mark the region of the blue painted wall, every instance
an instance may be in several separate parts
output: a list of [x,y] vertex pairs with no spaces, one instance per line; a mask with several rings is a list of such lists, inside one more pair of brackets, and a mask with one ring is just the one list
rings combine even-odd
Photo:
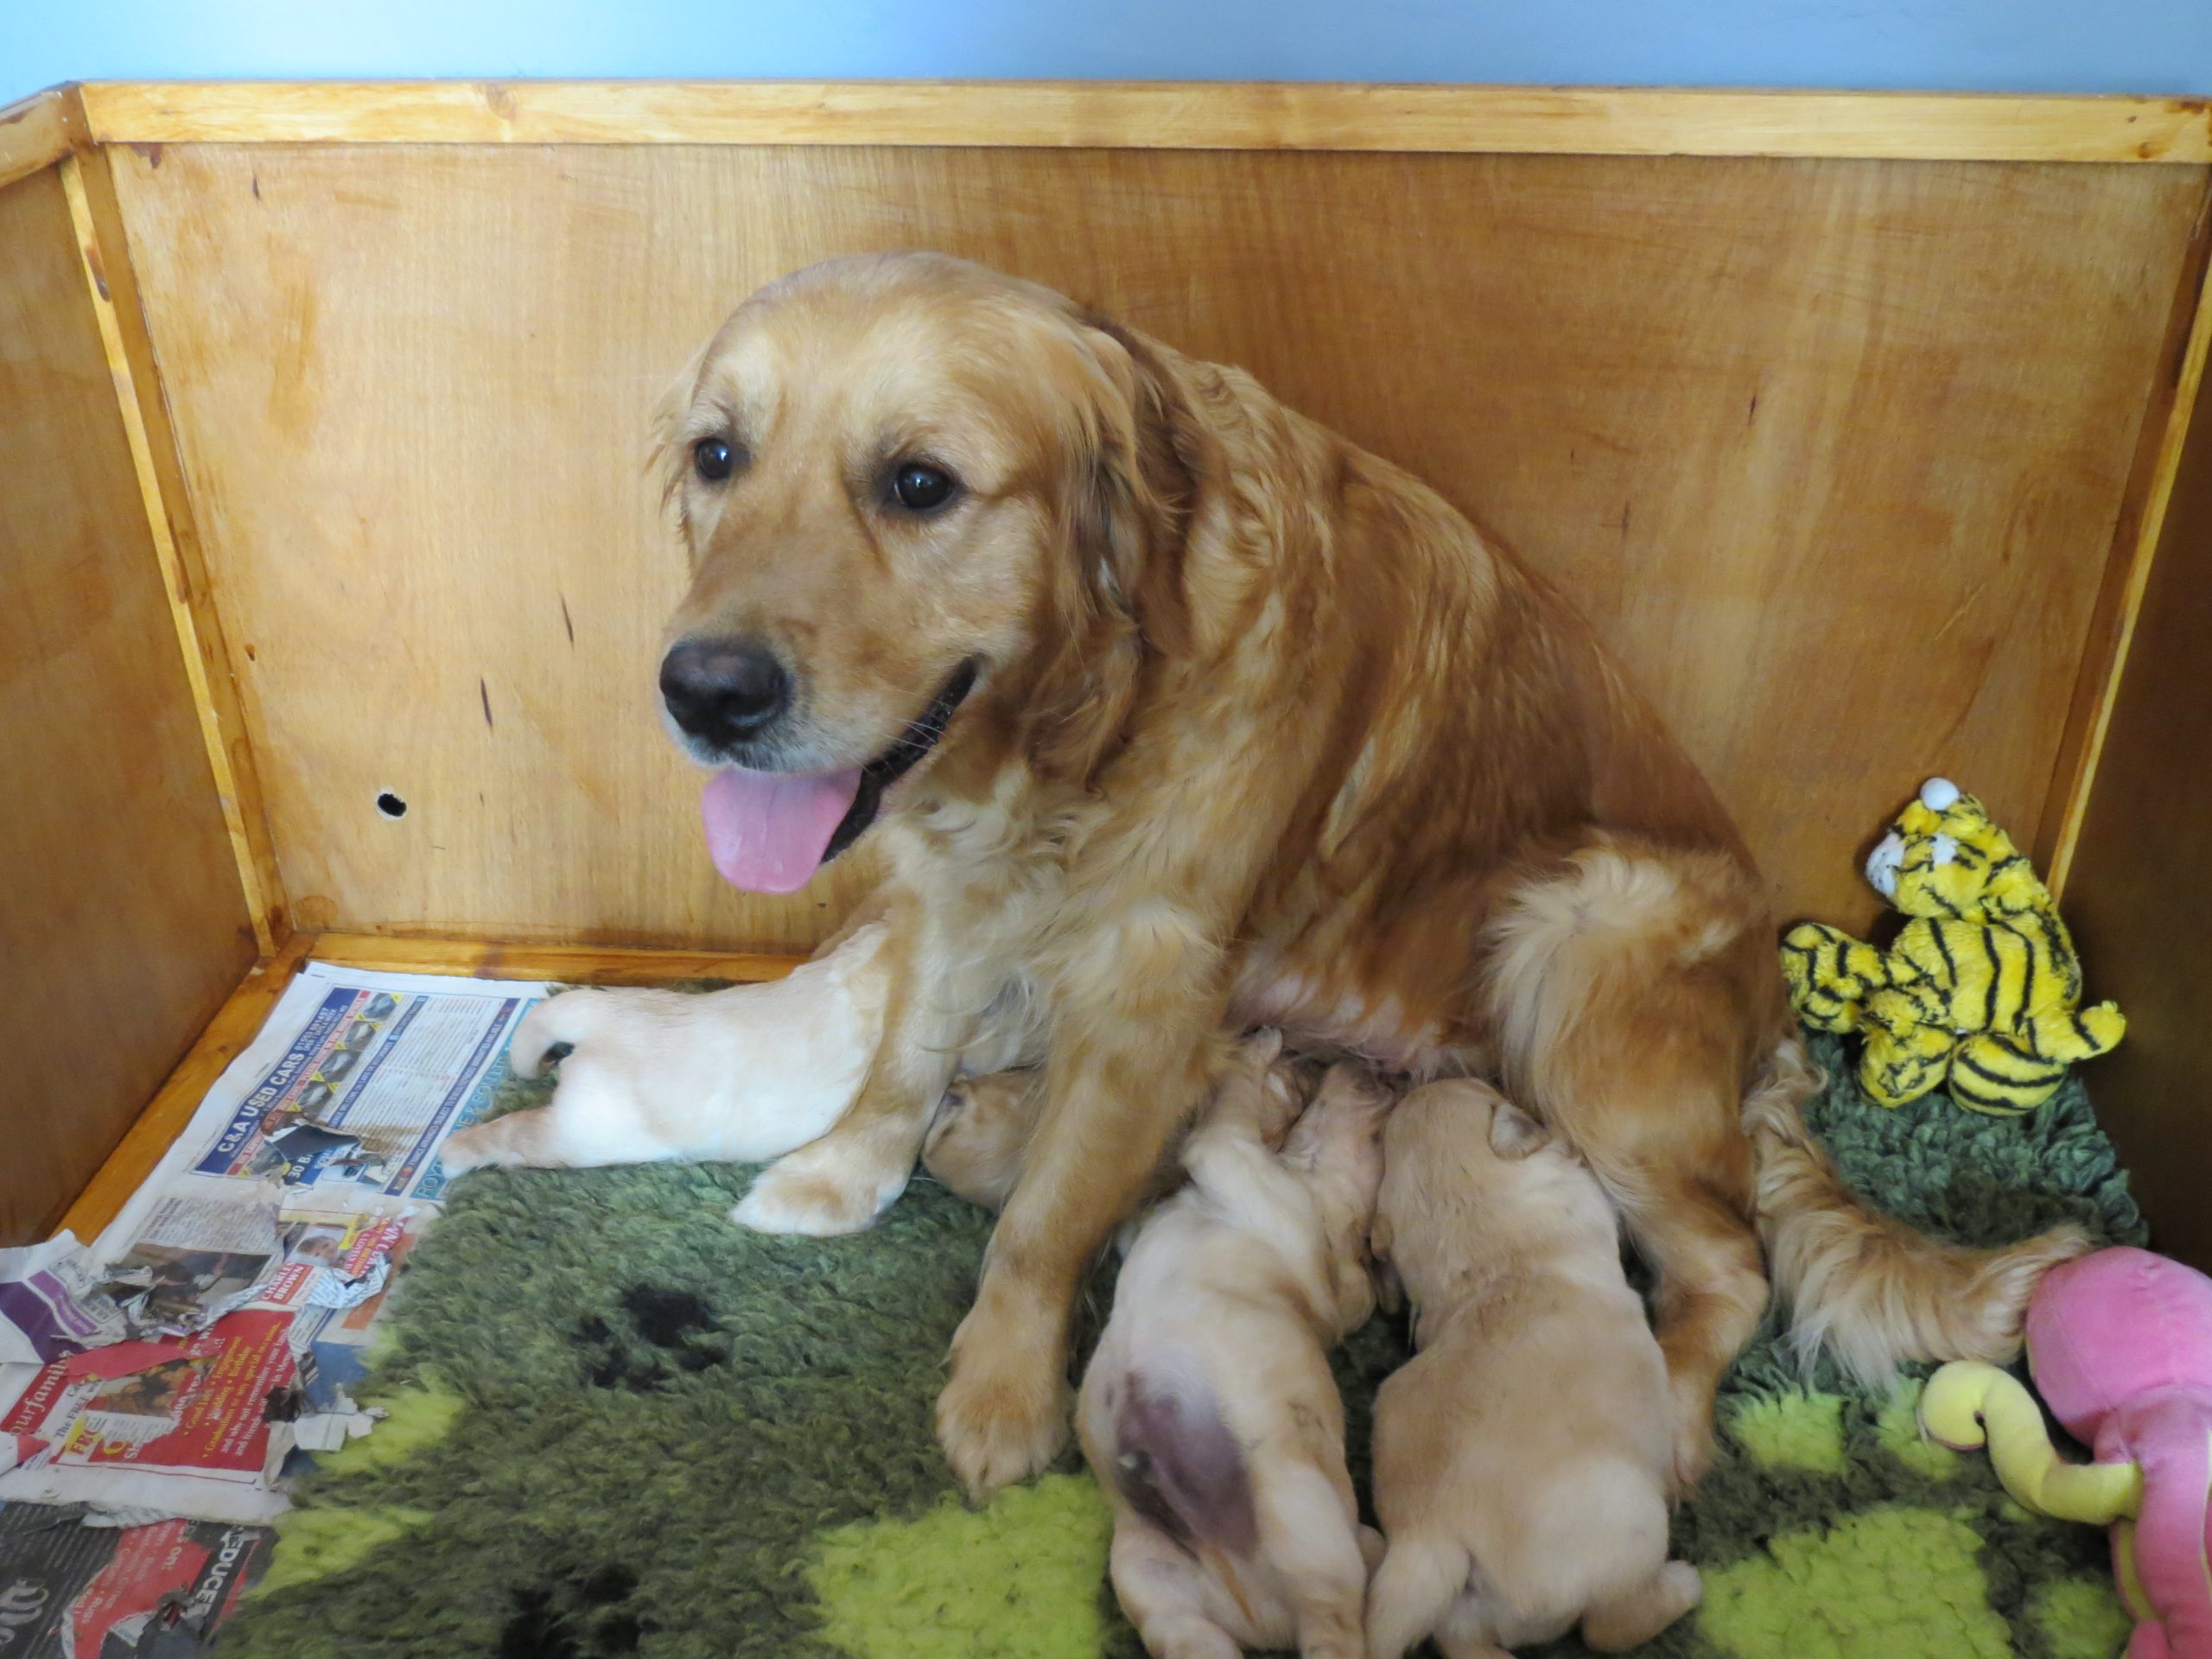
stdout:
[[2212,0],[630,0],[626,4],[543,0],[0,0],[0,103],[60,79],[249,77],[997,77],[1401,80],[2212,93]]

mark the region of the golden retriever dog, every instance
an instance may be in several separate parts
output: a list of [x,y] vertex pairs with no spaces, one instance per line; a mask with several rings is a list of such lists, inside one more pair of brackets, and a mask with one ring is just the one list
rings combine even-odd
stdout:
[[[1767,1301],[1758,1232],[1804,1326],[1869,1370],[1903,1355],[2002,1358],[2015,1351],[2023,1302],[2044,1266],[2083,1247],[2069,1232],[1994,1254],[1950,1248],[1862,1211],[1803,1134],[1790,1091],[1747,1122],[1745,1096],[1780,1070],[1803,1086],[1766,897],[1744,846],[1707,784],[1568,605],[1419,480],[1282,406],[1246,372],[1194,360],[1040,287],[948,257],[920,254],[834,259],[772,283],[735,311],[685,374],[664,423],[668,488],[693,575],[670,625],[659,682],[675,736],[712,773],[703,802],[709,853],[740,886],[784,892],[865,836],[884,859],[883,1033],[837,1126],[766,1171],[747,1203],[753,1225],[822,1234],[861,1230],[903,1189],[946,1086],[959,1073],[1041,1066],[1041,1108],[952,1355],[938,1421],[954,1470],[977,1491],[1036,1472],[1065,1441],[1071,1302],[1086,1264],[1136,1202],[1207,1091],[1216,1033],[1271,1024],[1301,1050],[1356,1053],[1414,1074],[1496,1076],[1591,1164],[1656,1270],[1681,1471],[1705,1459],[1713,1387]],[[578,1043],[572,1066],[613,1033],[604,1019]]]
[[1385,1176],[1372,1231],[1374,1249],[1414,1307],[1416,1356],[1385,1382],[1376,1401],[1373,1495],[1388,1546],[1370,1591],[1366,1624],[1370,1659],[1395,1659],[1432,1634],[1447,1659],[1497,1659],[1501,1650],[1556,1639],[1577,1624],[1592,1649],[1618,1652],[1649,1642],[1701,1599],[1695,1567],[1668,1560],[1669,1497],[1675,1465],[1665,1361],[1621,1265],[1618,1219],[1599,1184],[1573,1154],[1486,1084],[1445,1080],[1411,1091],[1390,1119],[1384,1135]]
[[1306,1105],[1287,1066],[1269,1071],[1281,1039],[1268,1032],[1245,1041],[1181,1155],[1190,1181],[1154,1210],[1135,1231],[1118,1280],[1112,1313],[1084,1378],[1077,1414],[1084,1451],[1115,1512],[1109,1573],[1122,1605],[1156,1659],[1232,1659],[1242,1649],[1295,1649],[1310,1659],[1363,1659],[1366,1577],[1380,1540],[1363,1529],[1345,1459],[1343,1406],[1328,1364],[1328,1351],[1369,1318],[1375,1303],[1366,1240],[1383,1164],[1378,1135],[1391,1096],[1350,1061],[1332,1067]]

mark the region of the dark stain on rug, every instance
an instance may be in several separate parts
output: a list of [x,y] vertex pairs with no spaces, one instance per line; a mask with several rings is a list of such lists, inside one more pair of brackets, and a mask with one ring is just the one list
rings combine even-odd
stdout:
[[500,1631],[496,1659],[580,1659],[636,1653],[647,1626],[636,1614],[621,1609],[637,1587],[637,1575],[627,1567],[616,1563],[601,1568],[579,1582],[535,1586],[519,1592],[514,1598],[514,1611]]
[[677,1372],[694,1372],[729,1362],[730,1348],[728,1339],[715,1333],[715,1322],[708,1304],[695,1293],[642,1284],[632,1285],[621,1293],[619,1316],[587,1315],[576,1322],[569,1339],[582,1357],[584,1378],[594,1387],[651,1391],[662,1388]]
[[[842,1240],[761,1238],[728,1222],[752,1172],[723,1165],[480,1173],[457,1183],[440,1225],[413,1257],[362,1399],[396,1415],[306,1483],[269,1592],[250,1599],[223,1639],[224,1659],[577,1659],[633,1652],[645,1659],[1135,1659],[1141,1650],[1103,1582],[1102,1518],[1072,1452],[1027,1499],[974,1515],[963,1505],[935,1444],[932,1420],[948,1341],[972,1297],[991,1218],[921,1178],[871,1233]],[[1642,1651],[1666,1659],[1917,1659],[1917,1656],[2104,1659],[2113,1613],[2102,1530],[2033,1520],[2009,1504],[1982,1459],[1919,1446],[1906,1402],[1857,1390],[1825,1367],[1802,1376],[1770,1316],[1725,1385],[1720,1457],[1675,1523],[1675,1547],[1706,1573],[1707,1606]],[[1910,1220],[1974,1242],[2012,1238],[2068,1217],[2112,1240],[2140,1239],[2140,1222],[2078,1083],[2025,1122],[1973,1118],[1937,1096],[1891,1113],[1859,1099],[1832,1044],[1822,1053],[1836,1080],[1807,1115],[1863,1191]],[[1403,1323],[1376,1319],[1338,1352],[1351,1465],[1363,1494],[1373,1390],[1405,1355]],[[1096,1274],[1078,1314],[1077,1355],[1085,1352],[1111,1300],[1111,1264]],[[543,1084],[507,1085],[503,1105],[541,1103]],[[1572,1640],[1533,1653],[1582,1655]]]

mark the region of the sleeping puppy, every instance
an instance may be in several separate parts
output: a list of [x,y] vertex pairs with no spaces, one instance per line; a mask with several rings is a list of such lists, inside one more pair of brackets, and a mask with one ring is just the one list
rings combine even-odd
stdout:
[[1366,1621],[1371,1659],[1394,1659],[1432,1633],[1447,1659],[1497,1659],[1501,1649],[1555,1639],[1578,1623],[1590,1648],[1613,1652],[1646,1643],[1699,1602],[1702,1589],[1694,1567],[1667,1560],[1672,1423],[1665,1361],[1621,1265],[1618,1220],[1594,1175],[1564,1147],[1486,1084],[1457,1080],[1415,1089],[1389,1118],[1374,1242],[1414,1306],[1417,1354],[1377,1395],[1374,1448],[1375,1502],[1389,1544],[1371,1587]]
[[[889,930],[879,920],[849,928],[819,955],[780,980],[702,995],[678,992],[575,990],[549,998],[526,1014],[509,1046],[509,1067],[520,1078],[536,1077],[556,1047],[575,1046],[561,1065],[561,1088],[551,1105],[512,1113],[451,1135],[440,1155],[451,1173],[489,1166],[578,1166],[694,1157],[763,1163],[816,1141],[833,1128],[860,1089],[885,1019],[886,988],[878,962]],[[741,1224],[760,1225],[755,1192],[732,1212]]]
[[1232,1659],[1241,1649],[1294,1646],[1309,1659],[1363,1659],[1363,1608],[1368,1566],[1381,1541],[1362,1529],[1344,1458],[1343,1408],[1327,1363],[1328,1349],[1368,1318],[1374,1302],[1364,1246],[1382,1164],[1377,1134],[1389,1096],[1350,1065],[1332,1068],[1277,1154],[1269,1146],[1296,1108],[1295,1082],[1274,1061],[1280,1039],[1265,1033],[1243,1044],[1210,1112],[1182,1151],[1190,1182],[1141,1224],[1121,1272],[1113,1313],[1084,1378],[1077,1419],[1085,1452],[1116,1514],[1110,1573],[1122,1605],[1157,1659]]

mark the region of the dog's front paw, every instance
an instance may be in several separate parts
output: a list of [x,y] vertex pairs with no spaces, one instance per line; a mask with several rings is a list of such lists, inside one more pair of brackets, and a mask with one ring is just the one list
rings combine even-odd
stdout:
[[764,1171],[730,1214],[732,1221],[751,1230],[769,1234],[833,1236],[864,1231],[900,1196],[911,1173],[911,1160],[891,1162],[865,1137],[833,1133],[784,1157]]
[[976,1498],[1039,1473],[1052,1462],[1065,1441],[1071,1395],[1057,1344],[1040,1348],[1028,1332],[1005,1330],[1006,1319],[989,1316],[981,1302],[963,1321],[953,1341],[951,1376],[938,1402],[937,1422],[939,1440],[956,1476]]

